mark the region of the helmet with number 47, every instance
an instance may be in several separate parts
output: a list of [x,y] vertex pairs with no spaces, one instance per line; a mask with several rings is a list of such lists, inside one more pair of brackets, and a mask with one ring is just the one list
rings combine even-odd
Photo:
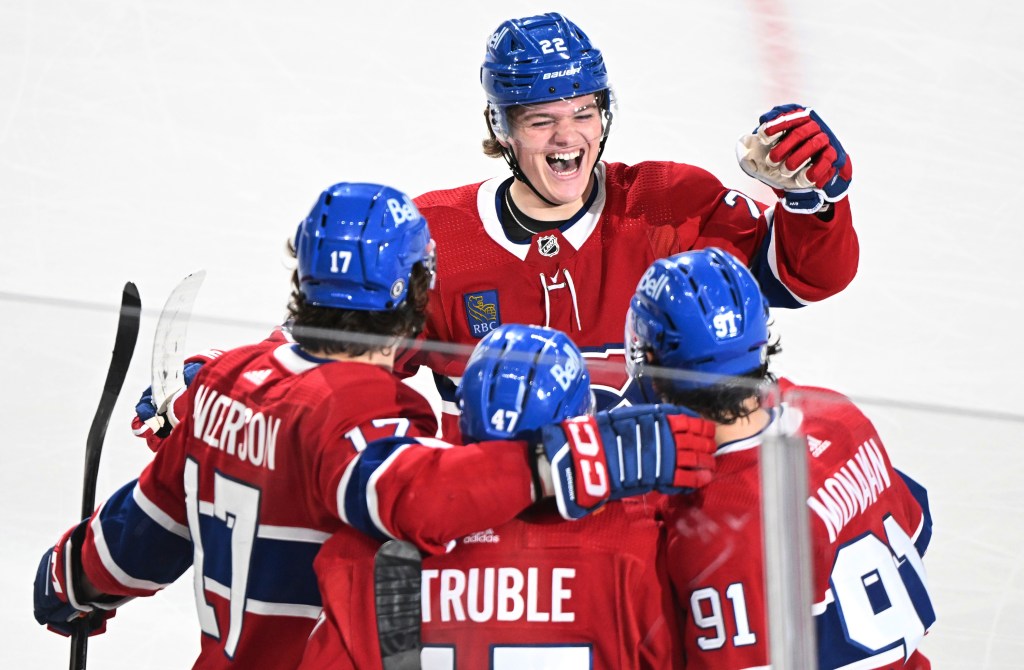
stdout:
[[625,336],[627,370],[632,377],[646,383],[651,380],[644,367],[651,365],[697,374],[670,376],[660,382],[677,391],[691,390],[716,384],[722,375],[733,376],[744,375],[759,369],[766,361],[769,335],[768,326],[768,305],[750,271],[727,252],[712,247],[683,253],[653,262],[641,279],[627,313]]
[[529,431],[572,417],[591,413],[593,405],[589,376],[581,353],[569,337],[560,331],[546,327],[516,324],[505,324],[490,332],[474,349],[457,390],[457,399],[461,410],[460,429],[464,439],[472,441],[513,439]]

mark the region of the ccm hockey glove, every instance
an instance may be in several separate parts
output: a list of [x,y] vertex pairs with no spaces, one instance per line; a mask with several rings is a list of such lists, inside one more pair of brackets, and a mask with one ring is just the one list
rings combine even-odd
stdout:
[[835,202],[844,198],[852,179],[852,162],[835,135],[814,110],[794,103],[776,107],[759,118],[759,125],[753,132],[740,138],[736,150],[740,167],[749,175],[780,191],[783,206],[787,211],[810,214],[821,210],[826,202]]
[[71,636],[78,619],[84,620],[90,636],[105,633],[106,621],[115,615],[115,609],[102,609],[97,605],[85,602],[81,596],[82,569],[81,564],[81,545],[84,540],[89,519],[86,519],[70,530],[51,548],[44,554],[39,565],[34,583],[34,616],[38,623],[64,636]]
[[[555,496],[560,513],[565,519],[578,519],[600,508],[605,502],[655,491],[677,494],[709,483],[714,467],[714,424],[690,414],[688,410],[668,405],[637,405],[572,419],[542,428],[538,458],[542,483],[550,482],[552,490],[544,491]],[[550,466],[550,475],[544,472]]]

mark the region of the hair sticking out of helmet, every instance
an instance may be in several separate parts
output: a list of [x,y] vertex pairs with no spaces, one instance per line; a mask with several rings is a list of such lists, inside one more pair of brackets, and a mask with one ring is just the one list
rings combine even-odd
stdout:
[[502,144],[504,156],[516,177],[533,187],[523,174],[514,151],[508,145],[513,134],[516,111],[525,106],[564,101],[593,94],[600,113],[600,148],[596,157],[599,161],[617,108],[602,54],[578,26],[557,12],[504,21],[489,38],[480,77],[488,102],[488,118],[492,132]]
[[307,302],[315,306],[356,310],[387,311],[397,308],[406,299],[413,266],[422,261],[432,273],[434,266],[434,247],[427,223],[408,196],[389,186],[365,183],[338,183],[323,191],[307,217],[298,227],[295,240],[299,286]]
[[465,440],[513,439],[548,424],[589,413],[593,405],[589,376],[579,349],[563,332],[551,328],[507,323],[490,332],[476,347],[469,361],[457,391],[457,396],[461,411],[460,429]]
[[630,375],[645,385],[650,384],[650,375],[644,375],[648,364],[696,374],[673,376],[659,382],[676,391],[685,391],[710,386],[722,380],[719,376],[744,375],[760,368],[766,361],[768,346],[768,304],[749,270],[728,253],[715,247],[683,253],[655,261],[641,278],[627,314],[625,338],[627,366]]

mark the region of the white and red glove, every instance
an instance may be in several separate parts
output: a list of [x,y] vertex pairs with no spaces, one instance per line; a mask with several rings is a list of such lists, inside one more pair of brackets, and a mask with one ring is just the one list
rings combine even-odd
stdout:
[[749,175],[779,191],[783,207],[788,211],[808,214],[818,212],[825,204],[841,200],[846,194],[852,179],[852,162],[835,135],[813,109],[794,104],[789,104],[776,107],[759,118],[759,126],[750,134],[742,136],[737,143],[736,152],[740,167]]
[[542,429],[538,463],[543,495],[554,495],[561,515],[567,519],[578,519],[596,510],[609,501],[656,491],[672,494],[690,491],[709,483],[714,469],[714,423],[700,418],[683,408],[670,405],[638,405],[600,412],[593,416],[577,417]]

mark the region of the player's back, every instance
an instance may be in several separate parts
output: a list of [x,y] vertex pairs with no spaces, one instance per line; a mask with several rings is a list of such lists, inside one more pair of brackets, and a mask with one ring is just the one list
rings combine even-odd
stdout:
[[552,508],[533,511],[499,527],[464,537],[451,553],[423,561],[423,668],[433,670],[492,668],[498,670],[534,667],[622,669],[675,667],[678,657],[674,642],[675,631],[665,579],[656,558],[661,527],[655,521],[653,504],[641,500],[611,504],[583,519],[566,524]]
[[[820,667],[907,668],[917,670],[930,667],[926,659],[914,650],[934,618],[920,560],[930,534],[930,518],[922,488],[908,481],[892,467],[873,425],[848,399],[830,390],[795,386],[780,379],[786,403],[772,409],[773,421],[805,437],[808,445],[809,506],[812,537],[814,613],[818,639]],[[745,668],[769,663],[769,625],[764,586],[759,457],[763,434],[719,446],[713,482],[693,496],[670,499],[666,506],[668,569],[683,612],[683,643],[687,650],[689,668]]]
[[[163,513],[186,522],[192,541],[196,571],[196,594],[204,648],[196,667],[295,668],[322,604],[312,563],[323,542],[342,526],[337,510],[337,492],[345,467],[367,441],[392,434],[434,434],[434,418],[427,401],[385,369],[364,363],[328,361],[308,356],[289,343],[270,341],[228,352],[203,368],[189,389],[192,410],[157,454],[153,468],[141,479],[141,489]],[[183,492],[175,490],[174,480],[185,482]]]
[[931,537],[931,519],[925,489],[894,468],[874,426],[848,398],[827,389],[793,386],[783,379],[781,384],[788,406],[799,413],[800,431],[808,441],[810,510],[815,569],[815,613],[823,667],[843,667],[856,662],[871,668],[929,668],[929,662],[916,649],[936,618],[927,587],[927,579],[922,559]]

